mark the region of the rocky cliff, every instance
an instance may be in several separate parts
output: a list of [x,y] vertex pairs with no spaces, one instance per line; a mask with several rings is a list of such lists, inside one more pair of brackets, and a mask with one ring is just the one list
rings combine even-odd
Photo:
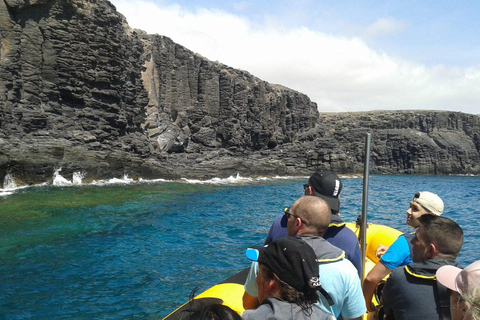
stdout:
[[8,172],[21,184],[50,181],[56,169],[62,168],[62,175],[68,176],[75,172],[83,172],[88,180],[118,177],[166,178],[227,176],[237,173],[244,175],[305,175],[318,168],[331,168],[342,173],[362,173],[365,133],[372,133],[372,173],[422,173],[435,174],[480,173],[480,116],[459,113],[414,111],[319,114],[316,105],[305,95],[281,86],[267,83],[246,72],[207,60],[165,37],[131,29],[122,15],[107,0],[0,0],[0,183]]

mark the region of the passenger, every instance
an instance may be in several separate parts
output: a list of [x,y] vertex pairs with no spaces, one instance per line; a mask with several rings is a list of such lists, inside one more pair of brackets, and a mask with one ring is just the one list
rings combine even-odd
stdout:
[[[372,298],[375,292],[377,286],[383,278],[389,274],[393,270],[398,267],[407,265],[412,263],[411,257],[410,242],[414,238],[414,233],[410,234],[402,235],[392,244],[390,248],[380,245],[377,249],[377,256],[380,256],[380,261],[372,269],[364,279],[363,288],[363,292],[368,312],[373,312],[377,309],[372,302]],[[441,198],[437,195],[427,191],[423,191],[415,194],[407,211],[407,217],[406,224],[416,229],[419,225],[417,218],[425,214],[438,215],[443,214],[444,204]]]
[[437,270],[436,275],[438,282],[447,287],[450,291],[450,300],[451,320],[480,320],[480,260],[479,260],[462,269],[452,266],[443,266]]
[[460,266],[455,260],[463,245],[463,232],[460,226],[451,219],[434,215],[423,215],[417,219],[420,224],[412,241],[412,257],[413,263],[403,267],[396,268],[391,274],[387,281],[383,290],[383,303],[385,319],[407,320],[416,319],[450,319],[450,304],[447,289],[438,283],[435,276],[437,269],[445,265]]
[[[366,310],[361,289],[360,281],[355,268],[350,261],[344,258],[345,254],[342,250],[332,245],[322,238],[329,226],[331,214],[327,203],[319,197],[304,196],[297,200],[289,210],[285,211],[287,222],[288,236],[297,236],[309,244],[315,251],[319,265],[320,281],[323,287],[329,294],[334,302],[332,307],[324,297],[320,295],[320,308],[324,311],[337,317],[341,314],[344,319],[360,319]],[[245,291],[243,302],[245,309],[254,309],[259,305],[257,287],[255,281],[259,264],[253,263],[245,284]]]
[[[348,228],[340,217],[340,195],[342,188],[342,183],[339,177],[333,172],[329,170],[327,171],[317,171],[311,175],[307,184],[304,185],[304,195],[315,196],[319,197],[326,201],[331,210],[331,222],[327,231],[323,237],[334,246],[338,247],[344,251],[348,260],[350,260],[357,270],[359,277],[362,275],[362,257],[358,240],[354,232]],[[287,235],[287,226],[286,215],[281,215],[275,219],[270,229],[264,244],[267,244],[274,240]]]
[[314,251],[307,243],[300,239],[293,237],[284,237],[271,243],[267,246],[247,249],[246,255],[251,260],[258,263],[258,273],[256,281],[258,286],[258,297],[261,304],[256,310],[247,310],[242,315],[245,320],[282,319],[333,319],[331,315],[327,314],[314,304],[319,301],[318,292],[321,288],[319,277],[318,265]]
[[[193,303],[194,307],[193,306],[185,311],[183,311],[180,317],[181,320],[242,320],[242,317],[236,312],[228,306],[223,305],[219,302],[220,303],[211,303],[205,304],[197,303]],[[203,300],[194,300],[192,301],[199,302]]]
[[196,291],[195,288],[190,294],[190,299],[184,310],[183,308],[180,312],[179,320],[242,320],[242,317],[235,311],[229,307],[222,304],[222,300],[218,299],[194,299]]

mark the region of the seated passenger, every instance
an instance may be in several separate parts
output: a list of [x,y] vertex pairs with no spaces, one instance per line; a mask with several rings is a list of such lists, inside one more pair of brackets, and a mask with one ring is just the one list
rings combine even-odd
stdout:
[[438,282],[447,287],[450,291],[450,300],[451,320],[480,320],[480,260],[479,260],[462,269],[452,266],[444,266],[438,269],[436,273],[436,277]]
[[229,307],[222,304],[222,299],[194,299],[195,293],[196,290],[193,290],[190,295],[190,299],[184,310],[183,308],[180,312],[179,320],[242,320],[242,317],[235,311]]
[[[381,245],[377,250],[377,256],[381,256],[379,261],[364,279],[363,292],[367,308],[369,312],[375,312],[375,307],[371,301],[377,286],[383,278],[389,274],[393,270],[398,267],[407,265],[412,263],[411,257],[410,242],[413,238],[415,234],[407,234],[399,237],[389,248]],[[440,215],[443,213],[444,205],[442,199],[437,195],[427,191],[423,191],[415,194],[407,211],[407,217],[406,224],[416,229],[419,225],[418,218],[425,214]]]
[[[319,197],[305,196],[297,200],[289,210],[285,211],[287,222],[288,236],[297,236],[309,244],[315,252],[319,268],[320,280],[322,286],[329,294],[333,302],[333,306],[320,294],[320,308],[325,312],[333,315],[338,318],[340,314],[345,319],[360,319],[366,310],[357,271],[350,261],[344,258],[345,253],[322,238],[329,226],[331,214],[328,204]],[[256,281],[258,264],[254,262],[246,279],[243,303],[245,309],[255,309],[259,303]]]
[[417,219],[420,224],[412,241],[412,257],[413,263],[403,267],[396,268],[387,280],[383,290],[383,303],[385,319],[407,320],[416,319],[450,319],[450,304],[447,289],[436,281],[435,272],[444,265],[460,266],[455,260],[463,245],[463,232],[460,226],[451,219],[434,215],[423,215]]
[[[304,195],[318,197],[326,201],[331,210],[331,221],[327,231],[323,236],[328,242],[344,251],[347,259],[350,260],[357,270],[359,277],[362,275],[362,257],[357,237],[353,231],[348,228],[340,217],[340,195],[342,188],[342,183],[339,177],[333,171],[327,170],[320,170],[313,173],[310,177],[307,184],[304,185]],[[268,244],[272,241],[281,237],[287,236],[287,222],[285,214],[276,218],[273,223],[265,240],[264,244]]]
[[319,279],[318,266],[315,253],[307,243],[300,239],[293,237],[284,237],[273,242],[266,246],[247,249],[246,255],[251,260],[257,262],[259,266],[257,278],[258,297],[261,304],[257,309],[245,311],[242,315],[243,319],[250,320],[279,319],[334,319],[322,311],[314,304],[319,301],[318,290],[322,290]]

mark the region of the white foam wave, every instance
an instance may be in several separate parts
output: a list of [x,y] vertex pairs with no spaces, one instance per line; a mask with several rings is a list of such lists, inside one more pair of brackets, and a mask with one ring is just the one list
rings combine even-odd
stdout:
[[5,197],[14,193],[16,191],[12,190],[9,190],[7,191],[3,189],[0,189],[0,197]]
[[97,180],[92,181],[91,185],[95,185],[100,186],[116,184],[131,184],[136,182],[135,180],[128,177],[129,176],[125,174],[123,178],[114,178],[107,180],[103,180],[95,181]]
[[61,172],[62,168],[58,168],[60,169],[56,169],[53,176],[53,183],[51,183],[55,186],[72,186],[73,184],[73,182],[68,180],[67,179],[60,175],[60,170]]
[[190,184],[219,184],[217,185],[226,184],[234,184],[239,183],[250,182],[254,180],[253,178],[243,177],[242,178],[238,172],[235,177],[231,176],[227,178],[214,178],[206,180],[202,180],[188,179],[184,178],[180,179]]
[[[61,175],[62,167],[55,170],[53,176],[52,185],[55,187],[82,186],[92,185],[95,186],[102,186],[118,184],[154,183],[171,182],[177,182],[180,180],[152,179],[147,179],[139,178],[136,180],[129,178],[126,173],[122,178],[114,178],[106,180],[95,180],[88,184],[82,183],[87,173],[83,172],[74,172],[71,181]],[[263,176],[254,178],[250,177],[243,177],[238,173],[234,176],[230,176],[227,178],[220,178],[216,177],[208,180],[204,180],[181,178],[180,181],[191,184],[231,185],[238,184],[246,184],[271,180],[303,179],[309,177],[291,176],[281,176],[267,177]],[[25,188],[47,186],[47,182],[37,185],[23,186],[17,187],[12,176],[9,176],[7,185],[4,181],[4,186],[8,185],[8,188],[0,189],[0,197],[6,197],[16,192],[17,190]]]

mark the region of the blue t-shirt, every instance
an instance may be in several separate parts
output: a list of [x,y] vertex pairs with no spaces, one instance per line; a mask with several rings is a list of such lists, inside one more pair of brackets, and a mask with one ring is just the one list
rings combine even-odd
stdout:
[[414,238],[414,234],[407,235],[403,235],[399,236],[380,259],[380,260],[385,266],[391,270],[393,270],[398,267],[407,265],[413,263],[411,259],[411,249],[410,240]]

